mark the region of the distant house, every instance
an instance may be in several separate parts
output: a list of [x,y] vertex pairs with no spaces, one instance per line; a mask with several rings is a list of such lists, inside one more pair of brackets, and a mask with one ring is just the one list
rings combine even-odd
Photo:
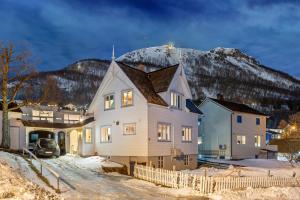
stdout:
[[200,104],[199,109],[203,112],[204,116],[201,120],[199,131],[199,154],[202,156],[208,156],[220,158],[236,159],[253,158],[259,155],[261,149],[265,149],[266,131],[266,115],[246,105],[227,101],[220,99],[207,98]]
[[173,66],[147,73],[141,70],[130,67],[122,63],[112,61],[110,66],[88,110],[88,113],[93,113],[95,119],[93,132],[94,136],[95,151],[100,155],[109,157],[113,161],[124,164],[131,168],[135,162],[143,164],[151,165],[158,168],[172,169],[174,165],[178,169],[192,169],[197,167],[197,153],[198,155],[197,142],[198,129],[197,122],[200,111],[193,103],[190,99],[192,98],[189,86],[182,66],[178,65]]

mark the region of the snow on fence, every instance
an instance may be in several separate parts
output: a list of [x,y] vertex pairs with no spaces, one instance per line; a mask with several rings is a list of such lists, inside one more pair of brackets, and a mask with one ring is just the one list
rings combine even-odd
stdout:
[[284,186],[300,186],[300,177],[273,177],[269,176],[263,177],[211,177],[203,176],[176,171],[167,170],[140,165],[135,165],[134,172],[134,177],[141,179],[158,184],[174,188],[191,188],[198,191],[203,194],[213,193],[213,192],[222,190],[231,189],[235,189],[251,187],[256,188],[261,187]]

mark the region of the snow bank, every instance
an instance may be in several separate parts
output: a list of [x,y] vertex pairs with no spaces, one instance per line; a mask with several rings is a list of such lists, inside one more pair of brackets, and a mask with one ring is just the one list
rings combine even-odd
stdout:
[[[36,184],[30,181],[29,181],[22,176],[19,170],[14,169],[14,168],[9,166],[5,160],[0,157],[0,199],[24,199],[28,200],[35,199],[48,199],[52,200],[56,199],[60,199],[60,197],[54,193],[47,191],[43,188],[40,187]],[[3,154],[1,151],[1,157]]]
[[[295,172],[296,176],[300,176],[300,165],[295,163],[293,168],[288,162],[275,160],[257,159],[248,159],[237,161],[228,160],[208,159],[210,161],[223,163],[232,164],[228,169],[219,169],[211,167],[212,168],[203,167],[193,170],[183,170],[184,172],[189,173],[202,175],[206,172],[208,176],[238,176],[238,172],[241,171],[241,176],[267,176],[270,169],[270,174],[274,176],[287,177],[292,177]],[[239,165],[243,167],[233,167],[232,165]]]
[[233,191],[227,190],[229,191],[221,191],[213,194],[208,197],[214,200],[237,200],[256,199],[263,199],[268,200],[266,199],[279,200],[299,200],[300,198],[300,188],[298,187],[287,187],[283,188],[275,187],[272,187],[268,188],[248,188],[244,190]]
[[71,164],[78,168],[86,169],[92,171],[102,171],[102,166],[107,167],[121,167],[123,166],[117,163],[113,162],[112,162],[103,157],[98,156],[82,157],[81,157],[77,155],[69,154],[67,154],[65,155],[55,159],[59,162],[53,162],[56,163],[65,162],[69,164]]

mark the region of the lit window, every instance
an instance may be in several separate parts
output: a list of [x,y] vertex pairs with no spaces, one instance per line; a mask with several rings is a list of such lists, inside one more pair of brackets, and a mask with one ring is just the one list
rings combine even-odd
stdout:
[[202,138],[200,135],[198,138],[198,145],[202,144],[203,143]]
[[171,92],[171,107],[179,109],[181,108],[181,95],[177,93],[173,92]]
[[260,125],[260,118],[256,118],[256,125]]
[[158,126],[158,141],[171,141],[171,125],[169,124],[163,123],[159,123]]
[[190,127],[183,127],[182,130],[182,141],[185,142],[191,142],[192,140],[192,128]]
[[129,124],[124,124],[123,129],[123,134],[126,135],[132,135],[136,134],[136,124],[134,123],[127,123]]
[[246,144],[246,136],[244,136],[238,135],[237,138],[237,144]]
[[260,147],[261,145],[261,136],[257,135],[253,137],[255,137],[255,147]]
[[106,95],[104,98],[104,110],[114,109],[115,104],[114,103],[114,95]]
[[87,143],[91,143],[92,141],[92,129],[90,128],[86,128],[85,131],[85,142]]
[[184,165],[187,166],[189,165],[190,157],[189,155],[184,155]]
[[100,133],[100,142],[104,143],[107,142],[111,142],[111,127],[102,127]]
[[127,91],[122,91],[122,106],[124,107],[133,105],[133,91],[131,90],[125,90]]
[[163,168],[164,164],[164,163],[163,160],[164,162],[163,156],[158,156],[158,168]]
[[243,116],[239,115],[237,117],[237,123],[242,123],[242,117]]

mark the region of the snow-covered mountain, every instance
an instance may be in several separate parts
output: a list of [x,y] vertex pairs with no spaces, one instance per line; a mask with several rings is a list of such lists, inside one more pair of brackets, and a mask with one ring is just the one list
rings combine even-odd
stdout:
[[[285,73],[272,69],[261,64],[254,58],[243,53],[237,49],[227,48],[216,48],[209,51],[201,51],[193,49],[181,48],[176,48],[170,45],[146,48],[133,51],[120,56],[117,60],[124,62],[134,67],[150,71],[179,63],[183,64],[191,87],[193,96],[195,100],[202,100],[205,96],[216,97],[220,92],[227,99],[250,104],[262,109],[265,108],[270,109],[270,105],[288,104],[290,106],[298,106],[300,98],[300,81],[297,79]],[[42,72],[35,78],[39,82],[45,81],[47,76],[56,81],[61,94],[60,103],[71,103],[79,105],[86,105],[90,103],[108,68],[111,61],[95,59],[84,59],[76,62],[60,70],[46,72]]]
[[270,103],[270,100],[279,101],[299,99],[300,89],[300,81],[297,79],[283,72],[272,69],[261,64],[254,58],[243,53],[238,49],[218,47],[209,51],[202,51],[184,48],[176,48],[170,45],[153,47],[136,50],[125,54],[118,58],[119,61],[129,63],[133,66],[144,64],[148,70],[152,70],[156,68],[182,63],[188,76],[192,90],[195,99],[203,98],[206,96],[216,97],[218,93],[224,94],[225,98],[237,101],[254,104],[261,104]]

